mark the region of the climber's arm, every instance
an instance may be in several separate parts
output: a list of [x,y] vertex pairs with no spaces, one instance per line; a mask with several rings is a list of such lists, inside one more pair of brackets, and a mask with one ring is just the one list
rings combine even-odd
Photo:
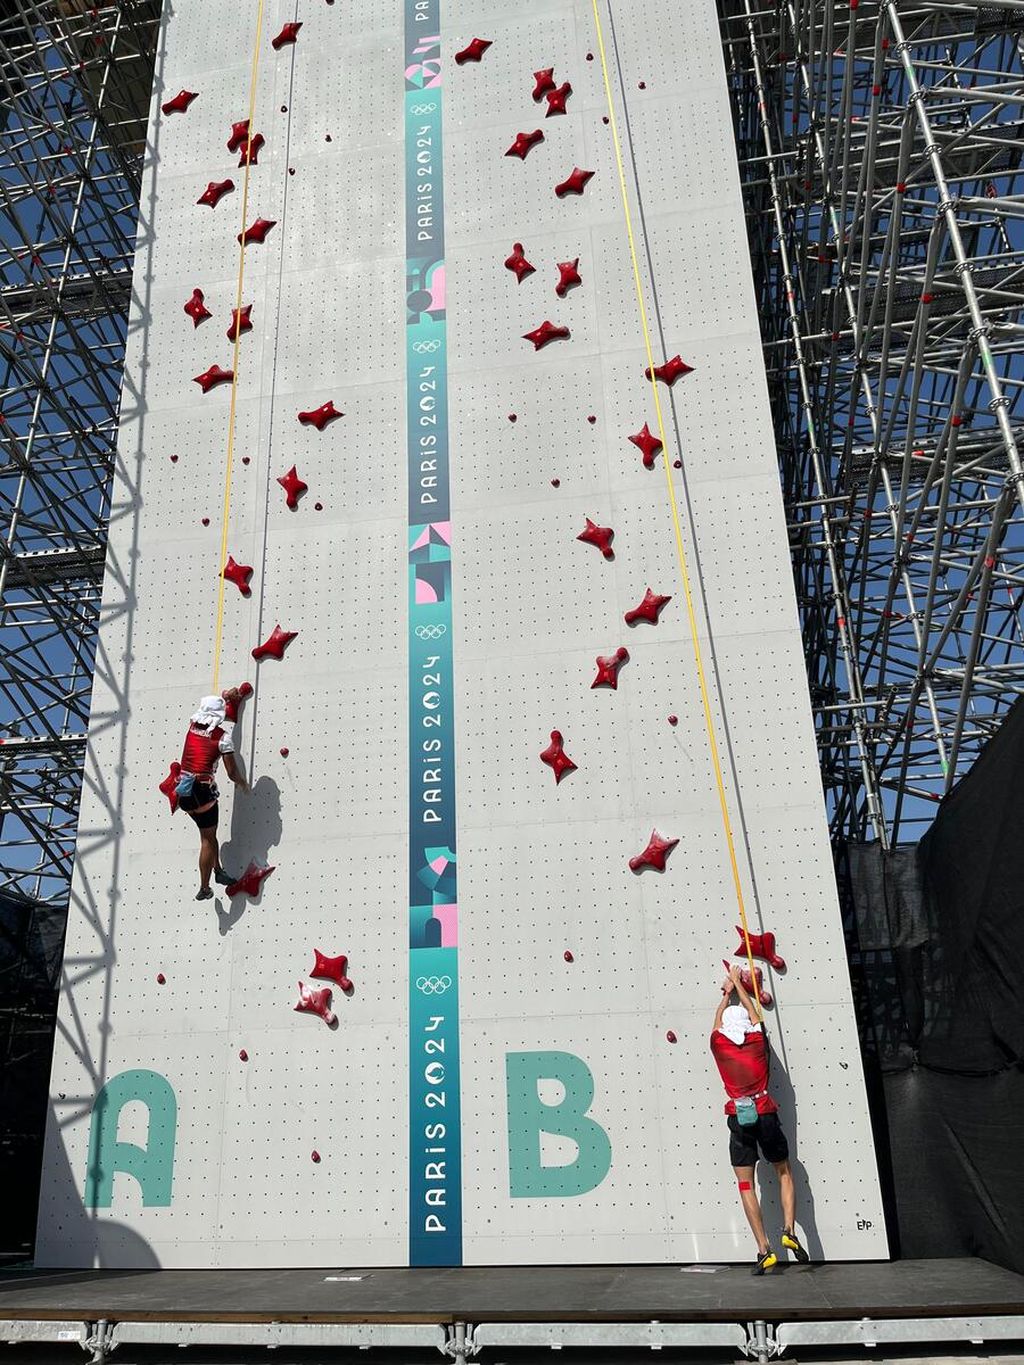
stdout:
[[223,754],[224,767],[228,777],[232,783],[243,790],[249,790],[248,785],[239,768],[233,752],[228,752]]

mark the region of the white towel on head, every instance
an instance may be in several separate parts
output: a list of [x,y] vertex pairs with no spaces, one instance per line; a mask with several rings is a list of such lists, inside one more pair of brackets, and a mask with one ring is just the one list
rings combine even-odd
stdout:
[[225,721],[226,711],[226,704],[223,698],[219,696],[209,695],[201,699],[198,709],[190,718],[192,724],[209,731]]
[[747,1034],[760,1031],[760,1026],[750,1020],[746,1007],[734,1005],[725,1009],[719,1031],[726,1035],[737,1047],[742,1045]]

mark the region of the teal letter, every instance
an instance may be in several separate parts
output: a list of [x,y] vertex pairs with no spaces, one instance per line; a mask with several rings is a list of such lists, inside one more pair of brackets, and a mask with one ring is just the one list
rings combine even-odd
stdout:
[[[120,1171],[134,1178],[142,1189],[144,1205],[170,1207],[176,1125],[176,1098],[170,1083],[161,1074],[145,1069],[124,1071],[110,1080],[96,1096],[91,1121],[85,1199],[86,1208],[108,1208],[112,1206],[114,1174]],[[118,1141],[117,1133],[120,1116],[125,1105],[135,1099],[144,1103],[148,1111],[148,1135],[145,1149],[133,1143]]]
[[[514,1052],[506,1055],[507,1104],[510,1193],[512,1197],[567,1197],[583,1195],[600,1185],[610,1169],[612,1150],[606,1130],[586,1114],[596,1094],[593,1077],[587,1065],[578,1057],[565,1051]],[[541,1132],[568,1138],[579,1148],[575,1159],[564,1166],[541,1165]],[[539,1084],[544,1079],[557,1080],[564,1088],[565,1096],[558,1104],[546,1104],[540,1099]]]

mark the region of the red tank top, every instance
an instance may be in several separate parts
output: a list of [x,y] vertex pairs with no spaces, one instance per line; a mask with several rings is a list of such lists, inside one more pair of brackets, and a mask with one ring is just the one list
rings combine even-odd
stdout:
[[717,1028],[711,1036],[711,1049],[729,1099],[725,1106],[725,1114],[735,1115],[735,1098],[756,1096],[757,1113],[761,1114],[777,1112],[777,1103],[766,1093],[768,1082],[768,1053],[764,1034],[759,1031],[746,1034],[742,1045],[735,1044]]
[[219,743],[224,733],[219,725],[210,732],[205,732],[191,725],[186,735],[181,760],[182,771],[204,778],[213,778],[220,758]]

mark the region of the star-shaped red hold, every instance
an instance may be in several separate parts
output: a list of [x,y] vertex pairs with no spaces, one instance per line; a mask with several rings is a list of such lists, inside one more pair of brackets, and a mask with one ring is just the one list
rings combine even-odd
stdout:
[[326,956],[318,949],[314,949],[315,957],[315,963],[309,974],[311,978],[334,981],[343,992],[351,989],[352,983],[347,974],[347,956],[343,954],[333,957]]
[[292,21],[284,24],[280,32],[272,39],[271,44],[274,50],[280,50],[283,46],[295,43],[299,32],[303,25],[301,21]]
[[555,88],[555,82],[553,78],[553,68],[547,68],[533,72],[535,84],[532,94],[534,102],[539,102],[547,93]]
[[235,584],[243,596],[251,596],[250,580],[253,572],[253,567],[237,563],[230,554],[222,574],[224,579]]
[[159,790],[168,800],[171,812],[176,812],[178,805],[176,789],[181,773],[181,763],[176,761],[171,763],[167,777],[159,785]]
[[577,536],[577,540],[596,546],[607,560],[614,557],[614,551],[611,543],[614,536],[614,530],[609,527],[600,526],[585,516],[586,524],[585,530]]
[[556,339],[569,339],[570,331],[568,327],[556,325],[545,319],[538,327],[523,335],[524,339],[532,342],[534,349],[538,351],[550,342]]
[[561,85],[547,92],[546,97],[548,106],[546,117],[550,117],[554,114],[566,114],[566,101],[573,91],[570,82],[565,82]]
[[[653,368],[654,378],[670,386],[679,378],[692,372],[693,368],[682,361],[681,357],[677,354],[664,364]],[[651,367],[646,367],[644,376],[651,381]]]
[[289,509],[296,510],[301,496],[307,491],[308,485],[297,475],[297,468],[293,465],[285,475],[276,480],[286,493],[286,503]]
[[329,400],[313,410],[300,411],[297,415],[299,423],[303,425],[312,425],[320,432],[334,420],[344,416],[342,412],[336,409],[333,400]]
[[530,133],[519,132],[504,155],[511,157],[517,157],[524,160],[532,148],[544,139],[544,134],[539,128]]
[[637,607],[625,612],[624,617],[626,623],[632,625],[638,621],[645,620],[652,624],[657,624],[661,610],[671,599],[671,595],[664,595],[656,594],[648,587],[644,597]]
[[233,152],[239,151],[241,147],[248,138],[249,126],[249,118],[233,123],[230,137],[226,144],[228,151]]
[[504,263],[506,268],[515,273],[518,282],[521,283],[529,274],[534,273],[535,267],[525,258],[523,243],[515,242],[513,246],[512,252],[506,259]]
[[557,197],[561,198],[569,194],[582,194],[587,183],[593,177],[594,172],[576,167],[567,178],[555,186],[554,191]]
[[203,290],[195,288],[190,299],[183,307],[183,311],[192,318],[195,328],[199,325],[213,314],[205,307]]
[[751,956],[761,959],[778,971],[786,971],[786,962],[776,953],[776,938],[774,932],[766,931],[760,934],[744,934],[742,926],[735,926],[741,942],[735,952],[735,956],[746,956],[748,942]]
[[564,751],[562,733],[554,729],[550,734],[551,744],[540,753],[540,757],[543,762],[552,768],[555,776],[556,784],[560,783],[563,777],[576,770],[576,766]]
[[564,297],[570,289],[582,283],[578,270],[579,258],[573,260],[556,264],[559,272],[559,280],[555,287],[556,296]]
[[235,187],[231,178],[218,182],[210,181],[206,189],[195,202],[199,205],[214,207],[224,195],[233,191]]
[[239,167],[244,167],[247,162],[252,165],[257,165],[259,153],[265,144],[265,137],[260,133],[256,133],[251,139],[247,139],[241,144],[240,153]]
[[454,60],[460,66],[469,61],[479,62],[482,56],[491,45],[492,41],[474,37],[467,46],[455,54]]
[[265,642],[251,650],[252,657],[258,661],[268,658],[283,659],[285,649],[296,636],[298,632],[289,632],[282,630],[279,623]]
[[653,469],[655,462],[655,457],[662,448],[662,441],[649,430],[649,425],[645,422],[644,426],[641,431],[628,437],[629,441],[641,450],[644,468]]
[[660,871],[665,871],[667,857],[678,843],[679,839],[665,839],[657,831],[653,830],[649,841],[643,852],[629,859],[629,866],[632,871],[637,873],[646,868],[650,868]]
[[[298,1012],[309,1012],[317,1015],[329,1026],[336,1024],[336,1016],[330,1007],[331,1003],[332,993],[330,986],[314,989],[306,987],[303,982],[298,981],[299,999],[293,1009]],[[318,1153],[313,1153],[314,1160],[319,1160]]]
[[225,893],[230,899],[243,894],[251,899],[255,899],[260,893],[263,881],[275,870],[274,866],[261,866],[254,861],[249,864],[243,876],[225,888]]
[[242,334],[252,330],[251,313],[253,305],[243,305],[240,310],[232,308],[231,321],[226,333],[229,340],[234,341]]
[[244,233],[238,234],[237,239],[241,244],[244,240],[245,244],[256,243],[262,243],[271,229],[276,225],[276,220],[268,220],[259,217]]
[[617,691],[617,680],[619,669],[630,657],[625,647],[619,647],[612,656],[598,656],[596,660],[597,674],[591,685],[591,689],[605,686]]
[[162,112],[166,115],[177,113],[184,114],[192,101],[197,98],[198,92],[193,92],[183,88],[179,93],[161,105]]
[[234,372],[212,364],[208,370],[199,375],[195,376],[193,381],[200,385],[202,392],[206,394],[219,385],[233,381],[234,377]]

